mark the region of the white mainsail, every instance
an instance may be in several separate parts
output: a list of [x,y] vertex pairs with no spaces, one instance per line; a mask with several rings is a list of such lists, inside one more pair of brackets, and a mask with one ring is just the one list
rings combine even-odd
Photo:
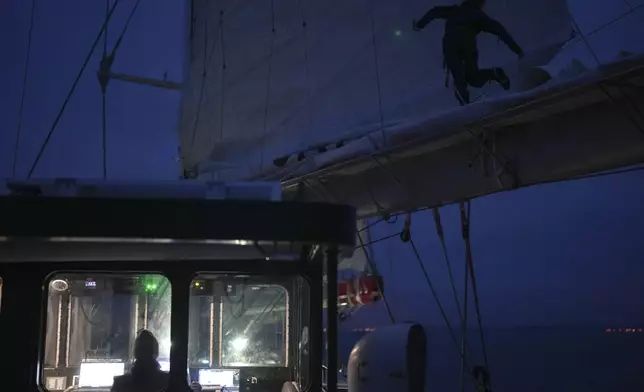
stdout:
[[[457,106],[451,90],[444,87],[445,74],[442,65],[441,36],[443,23],[437,22],[420,35],[411,30],[411,20],[419,17],[432,6],[442,4],[438,1],[416,1],[399,2],[366,0],[342,2],[283,0],[242,2],[194,0],[190,76],[184,100],[184,114],[181,127],[182,157],[186,166],[196,165],[205,160],[238,162],[241,175],[254,175],[270,169],[275,158],[339,139],[359,136],[380,126],[377,84],[380,82],[384,122],[390,124]],[[563,42],[570,34],[571,26],[565,0],[543,1],[490,1],[488,13],[499,19],[523,46],[528,53],[549,45]],[[480,42],[481,63],[512,64],[515,56],[494,38],[487,37]],[[374,29],[379,81],[376,77],[371,19],[373,15]],[[226,63],[224,92],[222,88],[222,37]],[[221,104],[225,99],[222,128]],[[206,85],[201,95],[202,78]],[[271,15],[274,10],[274,34]]]
[[[340,201],[357,206],[361,217],[426,205],[439,205],[516,186],[510,166],[519,165],[521,186],[639,162],[644,158],[644,150],[634,143],[632,125],[599,90],[588,87],[616,73],[630,75],[643,64],[638,57],[616,67],[606,65],[630,54],[642,53],[644,25],[632,22],[642,18],[641,2],[579,1],[488,0],[487,12],[505,25],[527,54],[521,62],[492,36],[479,39],[481,66],[504,65],[515,84],[510,94],[493,85],[483,89],[484,99],[465,108],[458,107],[451,88],[446,88],[441,51],[442,22],[437,22],[421,33],[411,31],[411,19],[420,17],[427,9],[444,2],[367,0],[344,2],[281,0],[249,2],[193,0],[189,75],[185,87],[180,128],[182,167],[202,177],[220,179],[293,179],[292,185],[308,175],[306,198]],[[594,145],[574,154],[561,146],[562,135],[572,139],[588,134]],[[502,140],[484,147],[476,140],[481,130],[504,131]],[[579,94],[565,99],[573,102],[553,109],[553,95],[575,90]],[[487,176],[472,172],[468,165],[477,155],[488,160],[480,165]],[[530,106],[530,113],[497,114],[513,108]],[[610,131],[621,142],[606,139],[608,125],[624,132]],[[575,108],[577,115],[554,119],[554,115]],[[514,159],[498,159],[497,148]],[[534,101],[550,101],[548,111]],[[589,120],[585,123],[578,120],[581,113]],[[380,153],[380,161],[371,157]]]

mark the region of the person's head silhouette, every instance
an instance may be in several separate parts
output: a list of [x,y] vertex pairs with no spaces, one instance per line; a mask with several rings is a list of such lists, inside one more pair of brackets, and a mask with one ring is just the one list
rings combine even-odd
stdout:
[[146,330],[141,330],[135,340],[134,347],[134,357],[136,361],[142,360],[143,361],[156,361],[159,351],[159,345],[157,340],[152,333]]
[[479,9],[483,9],[485,6],[486,1],[484,0],[464,0],[462,4],[472,6]]

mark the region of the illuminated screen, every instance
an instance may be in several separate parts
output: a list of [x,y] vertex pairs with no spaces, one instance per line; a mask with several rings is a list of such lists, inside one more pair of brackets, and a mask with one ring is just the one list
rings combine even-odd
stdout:
[[235,373],[240,371],[239,370],[221,369],[199,369],[199,383],[203,386],[212,386],[233,387],[234,383]]
[[81,363],[80,370],[79,387],[107,387],[112,386],[115,377],[124,374],[125,364],[123,363]]
[[160,370],[165,372],[169,372],[170,370],[170,361],[168,360],[159,360],[158,362],[160,366]]

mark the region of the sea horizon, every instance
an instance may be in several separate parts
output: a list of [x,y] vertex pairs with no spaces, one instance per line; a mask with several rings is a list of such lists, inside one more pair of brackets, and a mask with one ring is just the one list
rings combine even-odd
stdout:
[[[587,392],[603,392],[617,389],[621,392],[642,392],[644,386],[644,326],[575,325],[484,327],[484,338],[488,364],[495,392],[502,391],[541,392],[546,389],[550,392],[566,392],[583,388]],[[427,391],[456,391],[459,387],[461,361],[459,349],[446,326],[424,326],[427,337]],[[346,366],[350,352],[359,339],[370,332],[346,330],[341,329],[339,339],[339,352],[341,365]],[[468,361],[474,365],[484,365],[485,361],[478,328],[472,327],[467,329],[468,348],[470,352]],[[453,328],[459,343],[461,338],[461,328]]]

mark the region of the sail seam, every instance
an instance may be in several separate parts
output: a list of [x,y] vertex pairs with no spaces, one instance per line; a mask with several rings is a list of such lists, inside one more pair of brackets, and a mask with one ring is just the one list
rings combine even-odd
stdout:
[[298,0],[299,9],[300,9],[301,20],[303,31],[303,46],[304,68],[305,84],[307,95],[305,109],[307,113],[307,134],[309,133],[312,127],[312,115],[310,106],[311,102],[311,91],[309,79],[309,61],[308,44],[307,23],[304,10],[304,6],[302,4],[302,0]]
[[223,20],[224,12],[223,8],[220,12],[220,26],[221,60],[222,71],[221,78],[221,87],[220,110],[220,141],[223,140],[224,134],[223,130],[224,124],[224,115],[226,92],[226,71],[227,67],[225,46],[224,33],[224,22]]
[[[105,79],[104,83],[101,83],[101,133],[102,141],[101,139],[102,151],[102,169],[103,179],[107,179],[107,106],[107,100],[106,89],[109,76],[105,74]],[[106,62],[109,61],[108,56],[108,37],[109,39],[108,29],[109,25],[107,23],[105,29],[103,36],[103,45],[102,62]],[[105,19],[107,20],[109,13],[110,0],[105,0]]]
[[[207,18],[204,18],[204,64],[202,68],[199,98],[197,102],[197,111],[195,115],[195,119],[193,123],[193,127],[191,139],[191,147],[193,147],[196,139],[196,135],[200,122],[200,118],[202,107],[203,99],[206,94],[206,84],[209,65],[217,45],[218,38],[216,35],[209,50],[208,49],[208,29]],[[220,11],[220,16],[216,32],[217,36],[222,34],[223,11]]]
[[265,99],[263,128],[262,143],[260,150],[260,162],[259,171],[261,172],[263,168],[265,149],[265,141],[268,128],[268,123],[269,103],[270,99],[273,56],[274,45],[276,32],[275,25],[275,0],[271,0],[271,35],[269,51],[268,64],[267,79]]
[[377,49],[374,14],[374,9],[373,0],[369,0],[369,9],[371,30],[374,65],[376,77],[377,92],[379,113],[380,127],[383,140],[382,143],[382,148],[387,147],[387,137],[386,132],[384,128],[384,117],[382,103],[382,99],[380,77],[379,65]]

